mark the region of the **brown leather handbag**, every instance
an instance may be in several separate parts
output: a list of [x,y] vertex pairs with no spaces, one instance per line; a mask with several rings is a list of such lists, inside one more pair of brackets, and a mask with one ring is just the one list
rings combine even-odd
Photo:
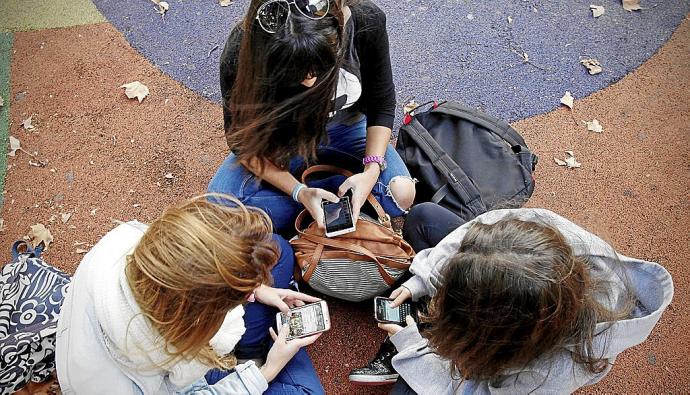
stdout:
[[[303,223],[310,213],[304,209],[296,219],[295,225],[298,235],[290,241],[297,260],[296,276],[306,282],[317,291],[341,299],[357,302],[370,299],[381,294],[391,287],[409,268],[415,254],[411,246],[392,228],[390,219],[374,196],[370,194],[367,199],[368,204],[372,206],[379,219],[375,219],[365,214],[360,214],[354,232],[330,238],[326,237],[324,231],[319,229],[313,220],[305,229]],[[353,173],[333,166],[318,165],[307,168],[302,177],[302,182],[306,184],[308,176],[318,173],[339,174],[348,177]]]

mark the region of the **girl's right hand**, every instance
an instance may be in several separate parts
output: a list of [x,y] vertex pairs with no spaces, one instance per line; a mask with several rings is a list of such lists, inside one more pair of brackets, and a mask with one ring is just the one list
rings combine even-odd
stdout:
[[393,291],[390,296],[390,299],[395,299],[391,302],[390,307],[393,308],[397,307],[401,304],[406,300],[411,298],[411,291],[404,286],[400,286],[400,287]]
[[339,199],[336,195],[323,189],[306,187],[299,191],[298,198],[299,202],[303,204],[306,209],[308,210],[312,217],[316,222],[319,229],[325,229],[324,218],[324,214],[322,206],[322,201],[327,200],[334,203],[338,203]]
[[289,332],[289,325],[283,325],[277,335],[272,327],[269,330],[270,334],[274,341],[274,343],[269,352],[266,359],[266,363],[259,369],[268,382],[272,381],[301,348],[314,343],[320,337],[322,333],[302,338],[298,338],[287,341],[286,338]]

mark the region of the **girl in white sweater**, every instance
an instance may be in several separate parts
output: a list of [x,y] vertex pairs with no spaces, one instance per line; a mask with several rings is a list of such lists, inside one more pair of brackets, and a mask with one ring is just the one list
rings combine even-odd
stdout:
[[[318,335],[286,342],[287,326],[277,334],[271,329],[274,343],[260,368],[252,361],[237,365],[232,352],[236,349],[256,349],[266,342],[277,308],[287,313],[288,307],[316,301],[313,297],[286,289],[294,267],[294,255],[287,241],[273,235],[270,221],[263,211],[243,207],[235,198],[219,196],[202,196],[170,208],[149,226],[133,221],[119,226],[104,236],[84,258],[74,276],[60,315],[56,345],[57,371],[63,394],[136,394],[257,394],[274,392],[299,394],[324,392],[311,363],[302,347],[315,341]],[[212,368],[211,380],[212,386],[204,377]]]

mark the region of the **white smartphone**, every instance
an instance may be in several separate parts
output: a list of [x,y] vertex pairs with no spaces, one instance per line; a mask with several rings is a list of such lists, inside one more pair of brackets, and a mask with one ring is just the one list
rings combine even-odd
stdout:
[[333,237],[355,231],[356,229],[352,214],[352,208],[349,196],[343,196],[336,204],[329,201],[323,201],[322,203],[325,219],[326,237]]
[[328,331],[331,326],[328,307],[325,301],[317,302],[290,309],[291,314],[288,318],[285,314],[279,312],[276,316],[276,320],[278,331],[287,322],[290,330],[286,340],[309,336],[318,333]]

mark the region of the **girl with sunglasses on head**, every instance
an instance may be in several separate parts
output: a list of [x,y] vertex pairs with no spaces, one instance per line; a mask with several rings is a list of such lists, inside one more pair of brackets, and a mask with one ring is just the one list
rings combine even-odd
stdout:
[[428,313],[419,315],[420,327],[408,316],[406,328],[390,324],[378,324],[389,334],[393,352],[383,345],[379,356],[366,368],[355,370],[350,378],[370,384],[385,373],[400,377],[391,394],[528,394],[562,394],[599,382],[609,371],[620,352],[644,342],[673,298],[673,284],[670,274],[659,264],[620,255],[608,244],[588,231],[548,210],[536,209],[494,210],[465,223],[449,211],[430,202],[413,207],[407,219],[403,233],[418,253],[411,267],[413,277],[392,293],[395,306],[409,299],[430,298]]
[[[323,389],[304,347],[317,339],[319,335],[286,341],[287,325],[276,333],[273,328],[277,310],[288,312],[289,307],[317,301],[314,297],[287,289],[294,269],[294,254],[286,240],[273,235],[270,220],[261,210],[246,208],[230,196],[213,195],[198,197],[169,208],[149,226],[135,221],[121,224],[102,238],[82,260],[72,280],[60,314],[56,338],[56,369],[63,394],[271,394],[322,394]],[[260,367],[253,359],[266,360]]]
[[[389,143],[394,117],[395,103],[385,14],[369,0],[354,3],[350,0],[252,0],[244,20],[232,30],[221,55],[220,83],[223,100],[225,135],[232,151],[210,182],[208,191],[234,194],[245,204],[262,208],[269,214],[279,233],[292,233],[296,216],[305,207],[322,228],[323,222],[322,200],[337,201],[337,195],[352,192],[353,215],[355,219],[368,194],[372,191],[390,216],[403,215],[414,200],[414,183],[400,157]],[[314,162],[339,166],[356,173],[348,178],[336,176],[305,186],[298,180],[306,165]]]

